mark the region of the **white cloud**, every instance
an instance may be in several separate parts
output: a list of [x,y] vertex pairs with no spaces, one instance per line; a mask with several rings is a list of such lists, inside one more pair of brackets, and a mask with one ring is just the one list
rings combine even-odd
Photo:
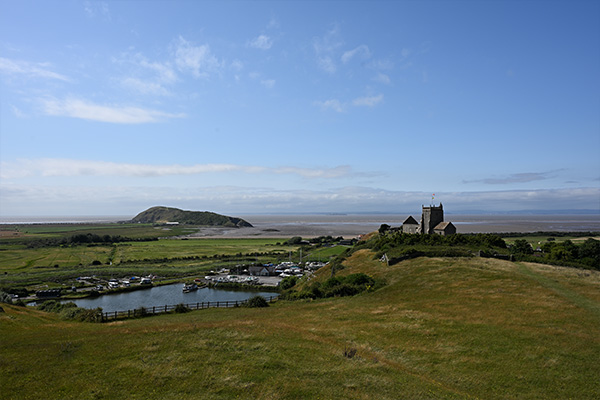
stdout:
[[209,164],[181,165],[177,164],[163,165],[119,163],[102,161],[63,159],[43,158],[45,159],[21,159],[14,162],[4,162],[0,163],[1,178],[6,180],[33,177],[60,177],[93,176],[144,177],[154,177],[184,175],[193,175],[217,173],[238,172],[252,174],[295,175],[303,178],[314,179],[318,178],[329,179],[351,176],[366,175],[354,172],[349,166],[339,166],[331,168],[305,168],[289,166],[275,167],[252,166],[229,164]]
[[376,96],[369,96],[357,98],[353,100],[352,104],[355,106],[362,106],[373,107],[378,104],[382,101],[384,97],[383,94],[380,94]]
[[213,73],[217,72],[221,67],[221,62],[211,53],[209,45],[205,44],[206,45],[195,46],[190,42],[180,36],[175,48],[175,62],[178,68],[182,71],[191,71],[194,77],[199,78],[207,78]]
[[271,48],[273,44],[273,41],[269,36],[265,35],[259,35],[259,36],[255,38],[249,42],[249,46],[255,48],[263,50],[267,50]]
[[152,123],[172,118],[180,118],[186,116],[183,114],[173,114],[155,110],[136,107],[111,105],[100,105],[76,98],[68,98],[63,100],[59,100],[54,98],[47,98],[40,101],[42,106],[42,110],[45,114],[55,116],[60,116],[112,123],[129,124]]
[[12,60],[0,57],[0,73],[11,76],[24,76],[27,78],[37,78],[58,80],[62,81],[69,82],[69,78],[61,74],[52,71],[48,69],[48,63],[33,63],[25,61],[16,60]]
[[[196,210],[201,203],[202,209],[240,213],[297,212],[381,212],[418,213],[423,200],[430,198],[431,194],[419,191],[395,191],[378,188],[353,186],[328,188],[320,190],[306,189],[283,190],[270,187],[226,186],[211,186],[201,187],[190,185],[179,187],[115,185],[105,187],[95,186],[23,185],[1,184],[0,189],[3,195],[3,216],[18,215],[119,215],[134,214],[150,206],[161,204]],[[455,213],[467,211],[505,211],[557,209],[598,209],[597,200],[600,195],[600,188],[581,188],[576,190],[562,189],[526,191],[436,193],[436,199],[441,199],[447,211]]]
[[391,80],[389,76],[380,72],[373,78],[374,81],[388,85],[391,83]]
[[109,21],[111,20],[111,16],[109,8],[108,3],[101,1],[84,1],[83,5],[85,11],[88,16],[93,18],[99,16]]
[[333,57],[326,56],[322,56],[324,57],[319,57],[317,61],[319,67],[323,70],[331,74],[335,73],[337,71],[337,67],[335,63],[332,58]]
[[546,180],[554,177],[559,170],[552,170],[554,171],[538,172],[529,172],[517,173],[511,174],[507,176],[497,177],[491,177],[478,180],[466,180],[462,182],[466,183],[474,183],[497,184],[504,184],[527,183],[535,181]]
[[139,62],[139,65],[145,68],[149,69],[153,71],[157,74],[157,78],[160,82],[164,83],[169,84],[173,83],[177,81],[177,75],[170,63],[150,62],[142,57]]
[[171,95],[172,93],[167,87],[177,82],[178,78],[177,74],[171,62],[154,62],[150,61],[143,55],[139,53],[132,55],[126,53],[119,58],[113,60],[115,63],[127,66],[126,76],[119,80],[122,86],[128,89],[144,95],[163,96]]
[[339,100],[335,99],[328,99],[330,100],[320,101],[315,101],[314,104],[318,106],[323,110],[328,110],[330,109],[340,113],[345,111],[345,107],[344,106]]
[[137,78],[130,77],[122,79],[121,84],[125,87],[132,90],[145,95],[157,95],[164,96],[171,95],[170,91],[163,86],[159,83],[155,82],[141,80]]
[[364,60],[370,58],[371,56],[370,50],[369,50],[368,46],[365,45],[361,45],[355,48],[355,49],[344,52],[341,58],[342,62],[345,64],[351,61],[353,58],[357,57]]
[[272,88],[275,86],[276,81],[273,79],[267,79],[265,80],[261,80],[261,84],[267,88],[271,89]]
[[244,64],[240,60],[236,59],[231,62],[231,68],[234,70],[239,72],[240,71],[244,68]]
[[335,73],[337,69],[334,59],[338,49],[343,45],[338,26],[336,25],[322,37],[315,37],[313,40],[313,46],[317,59],[318,67],[331,74]]

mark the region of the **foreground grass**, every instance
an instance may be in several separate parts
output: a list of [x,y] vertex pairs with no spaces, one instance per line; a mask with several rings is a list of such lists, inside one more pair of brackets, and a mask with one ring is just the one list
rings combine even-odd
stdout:
[[[389,267],[375,260],[369,251],[359,251],[346,261],[346,268],[337,274],[364,272],[387,281],[385,288],[358,296],[306,302],[280,302],[266,309],[215,309],[106,324],[62,322],[52,315],[10,306],[0,316],[0,399],[41,398],[94,398],[311,399],[479,398],[484,399],[596,399],[600,393],[600,312],[600,273],[489,259],[414,259]],[[323,270],[314,279],[327,279],[331,271]]]

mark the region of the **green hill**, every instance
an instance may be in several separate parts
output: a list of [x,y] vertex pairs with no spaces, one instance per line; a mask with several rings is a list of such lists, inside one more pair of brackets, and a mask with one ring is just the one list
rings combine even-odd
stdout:
[[[352,297],[332,298],[310,301],[279,301],[267,308],[214,309],[101,324],[61,321],[56,315],[4,305],[5,312],[0,314],[0,398],[100,398],[305,399],[597,399],[600,389],[600,272],[479,258],[414,258],[390,266],[377,260],[373,251],[364,248],[349,256],[337,276],[361,272],[386,281],[384,287]],[[324,281],[332,275],[327,267],[320,270],[310,281]]]
[[253,227],[250,223],[240,218],[226,216],[212,212],[202,211],[187,211],[174,208],[157,206],[150,208],[140,213],[130,221],[134,223],[157,223],[176,222],[182,224],[206,226],[241,227]]

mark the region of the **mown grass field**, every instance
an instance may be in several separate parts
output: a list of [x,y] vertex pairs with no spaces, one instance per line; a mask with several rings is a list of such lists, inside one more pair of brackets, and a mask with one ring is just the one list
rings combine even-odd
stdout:
[[[102,324],[68,322],[38,311],[6,305],[0,321],[0,399],[45,398],[78,399],[118,398],[286,399],[598,399],[600,391],[600,272],[489,259],[463,258],[421,258],[404,261],[390,267],[374,259],[370,250],[360,250],[347,259],[340,275],[363,272],[387,282],[383,288],[353,297],[293,302],[281,301],[265,309],[214,309]],[[322,269],[313,279],[327,279],[332,272]]]

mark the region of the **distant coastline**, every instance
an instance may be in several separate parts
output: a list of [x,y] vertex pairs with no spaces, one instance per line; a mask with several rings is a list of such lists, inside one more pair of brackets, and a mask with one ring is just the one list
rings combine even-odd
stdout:
[[[368,213],[362,214],[341,213],[305,214],[298,214],[254,214],[238,215],[254,225],[254,228],[203,228],[194,237],[279,237],[300,236],[311,237],[324,235],[352,237],[371,232],[378,229],[382,224],[400,227],[409,214],[399,214]],[[491,233],[552,231],[561,232],[571,231],[576,232],[600,232],[600,214],[526,214],[522,213],[510,214],[449,214],[446,219],[451,220],[456,227],[458,233]],[[131,216],[68,216],[0,217],[0,224],[9,225],[44,224],[66,224],[111,223],[130,220]]]

